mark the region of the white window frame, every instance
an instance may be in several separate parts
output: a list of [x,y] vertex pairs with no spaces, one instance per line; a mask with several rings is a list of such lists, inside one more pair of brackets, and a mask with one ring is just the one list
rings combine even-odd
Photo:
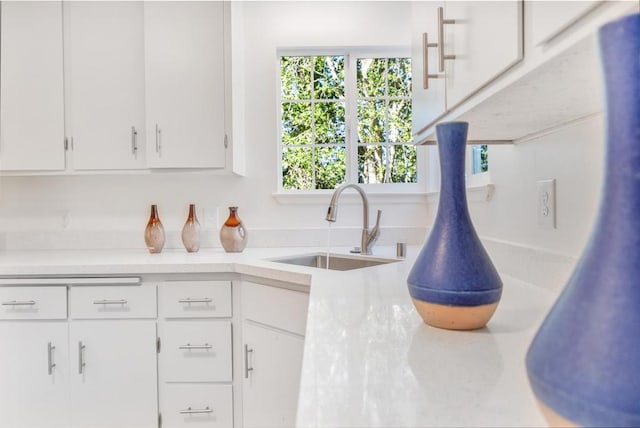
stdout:
[[389,196],[396,194],[405,196],[413,194],[420,195],[426,194],[427,170],[426,150],[420,146],[416,146],[417,176],[417,183],[390,183],[370,184],[358,183],[357,146],[358,139],[357,126],[357,76],[355,72],[357,58],[384,58],[411,57],[410,47],[336,47],[334,48],[278,48],[275,62],[277,82],[276,86],[277,162],[278,171],[277,178],[278,182],[276,196],[297,195],[324,195],[332,193],[334,189],[314,189],[308,190],[284,189],[282,183],[282,117],[281,113],[282,103],[282,92],[280,74],[280,57],[285,56],[345,56],[345,132],[346,160],[347,164],[345,182],[357,184],[370,194],[381,194]]

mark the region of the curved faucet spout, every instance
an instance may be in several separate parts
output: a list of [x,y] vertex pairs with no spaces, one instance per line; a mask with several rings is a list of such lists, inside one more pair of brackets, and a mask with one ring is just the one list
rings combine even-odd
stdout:
[[348,188],[353,188],[359,193],[362,199],[363,207],[363,225],[361,245],[361,254],[371,254],[371,249],[379,234],[379,224],[381,213],[379,209],[375,225],[370,234],[368,228],[368,219],[369,205],[367,196],[363,189],[359,185],[348,183],[340,186],[335,189],[330,202],[326,216],[326,220],[330,222],[335,222],[337,218],[337,203],[342,192]]

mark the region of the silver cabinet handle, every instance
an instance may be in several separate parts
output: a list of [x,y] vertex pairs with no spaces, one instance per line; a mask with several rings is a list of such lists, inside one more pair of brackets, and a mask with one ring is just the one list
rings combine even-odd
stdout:
[[253,367],[249,367],[249,359],[248,355],[253,352],[253,349],[249,349],[248,345],[246,343],[244,346],[245,373],[245,378],[247,378],[248,380],[250,370],[251,371],[253,371]]
[[131,150],[134,157],[137,156],[138,146],[137,141],[137,137],[138,133],[134,125],[131,128]]
[[4,306],[32,306],[36,304],[36,300],[30,300],[18,301],[14,300],[12,301],[8,301],[2,302],[3,307]]
[[156,152],[160,157],[161,155],[162,146],[161,137],[161,133],[162,133],[161,129],[157,123],[156,125],[155,131],[156,135],[156,147],[155,145]]
[[53,351],[55,350],[55,346],[53,346],[51,342],[48,342],[47,347],[47,357],[48,371],[48,375],[52,375],[53,373],[53,368],[57,366],[56,365],[53,361]]
[[184,303],[188,304],[193,303],[212,303],[213,300],[210,298],[184,298],[186,299],[181,299],[177,301],[180,303]]
[[212,349],[212,345],[210,345],[206,343],[202,345],[192,345],[188,343],[185,345],[180,346],[177,348],[182,349],[188,350],[199,349]]
[[445,69],[445,60],[452,60],[457,57],[454,55],[445,55],[445,48],[444,25],[449,24],[455,24],[457,20],[451,19],[444,19],[444,8],[439,6],[438,11],[438,35],[439,43],[438,41],[439,53],[439,71],[444,73]]
[[86,346],[84,345],[82,341],[78,341],[78,373],[82,375],[83,373],[84,368],[86,365],[84,358]]
[[186,408],[188,409],[180,410],[179,414],[206,414],[211,413],[214,411],[208,406],[203,409],[193,409],[190,407]]
[[437,43],[428,43],[428,33],[424,32],[422,41],[423,55],[423,89],[428,89],[428,82],[429,78],[437,78],[441,77],[437,74],[429,74],[428,57],[428,48],[438,47],[440,45]]
[[101,300],[97,300],[93,301],[94,306],[95,305],[112,305],[117,304],[124,305],[128,303],[128,301],[124,299],[113,299],[111,300],[107,299],[103,299]]

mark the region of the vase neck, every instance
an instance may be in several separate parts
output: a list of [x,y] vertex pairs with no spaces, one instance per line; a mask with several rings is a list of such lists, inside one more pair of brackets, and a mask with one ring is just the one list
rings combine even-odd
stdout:
[[198,220],[196,218],[195,206],[194,204],[190,204],[189,207],[188,221],[194,221]]
[[157,207],[157,205],[153,204],[152,206],[151,204],[150,215],[150,220],[155,220],[159,219]]
[[[465,158],[466,146],[467,124],[460,122],[454,122],[441,125],[438,125],[437,131],[438,141],[438,149],[441,173],[440,196],[440,207],[450,207],[446,210],[450,215],[452,210],[463,214],[468,212],[467,208],[465,182]],[[439,209],[439,214],[446,211]]]
[[[600,31],[599,38],[602,67],[605,82],[606,108],[605,120],[606,126],[605,175],[601,211],[603,221],[618,221],[624,218],[636,218],[640,213],[640,78],[640,62],[638,54],[640,50],[640,15],[635,14],[603,27]],[[640,222],[633,222],[640,227]]]
[[241,220],[238,218],[237,213],[237,207],[229,207],[229,212],[230,212],[229,216],[225,222],[225,226],[234,227],[235,227],[241,224]]

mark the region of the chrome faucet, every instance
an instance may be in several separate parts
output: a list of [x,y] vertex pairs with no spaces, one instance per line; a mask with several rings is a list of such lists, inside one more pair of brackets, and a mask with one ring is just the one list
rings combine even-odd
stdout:
[[364,191],[360,186],[353,184],[343,184],[335,189],[326,215],[326,220],[330,222],[335,222],[337,217],[337,202],[340,195],[345,189],[350,188],[357,190],[361,197],[363,202],[363,226],[361,242],[361,254],[370,255],[373,246],[379,235],[379,224],[382,211],[378,209],[376,223],[370,233],[368,229],[368,220],[369,208],[368,199]]

